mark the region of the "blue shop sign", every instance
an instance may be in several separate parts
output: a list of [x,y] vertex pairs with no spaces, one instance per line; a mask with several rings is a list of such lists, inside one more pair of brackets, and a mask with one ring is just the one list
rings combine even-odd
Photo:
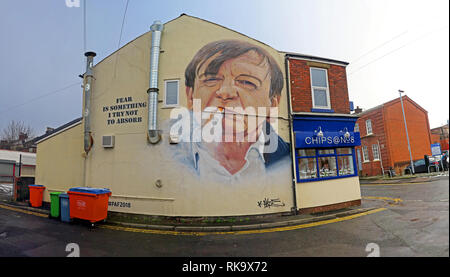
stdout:
[[359,132],[354,132],[354,128],[357,118],[351,117],[294,117],[293,127],[295,135],[295,148],[314,148],[337,147],[352,147],[361,145],[360,134]]

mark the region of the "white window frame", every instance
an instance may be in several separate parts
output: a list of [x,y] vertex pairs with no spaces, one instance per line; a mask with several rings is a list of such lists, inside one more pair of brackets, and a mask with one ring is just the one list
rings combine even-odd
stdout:
[[[164,98],[164,107],[168,108],[177,107],[179,106],[180,97],[179,96],[179,88],[180,90],[179,83],[179,79],[167,79],[169,80],[164,80],[164,87],[165,91]],[[177,103],[175,104],[167,104],[167,83],[170,82],[176,82],[177,84]]]
[[[369,135],[373,134],[373,128],[372,124],[371,119],[369,119],[365,121],[366,127],[366,134]],[[369,128],[368,126],[370,125],[370,131],[369,133]],[[368,124],[369,122],[369,125]]]
[[361,150],[362,154],[363,162],[364,163],[370,162],[370,160],[368,156],[369,154],[368,147],[366,146],[362,146],[362,152]]
[[360,132],[359,128],[359,124],[357,123],[355,123],[354,132]]
[[373,144],[372,147],[373,161],[379,161],[380,159],[380,151],[377,144]]
[[[331,105],[329,87],[328,74],[327,69],[314,67],[310,67],[310,76],[311,92],[313,108],[316,109],[331,109]],[[313,86],[312,69],[325,71],[327,86],[326,88],[317,86]],[[317,106],[315,105],[314,94],[314,88],[321,89],[326,89],[327,102],[327,106],[326,107],[322,106]]]

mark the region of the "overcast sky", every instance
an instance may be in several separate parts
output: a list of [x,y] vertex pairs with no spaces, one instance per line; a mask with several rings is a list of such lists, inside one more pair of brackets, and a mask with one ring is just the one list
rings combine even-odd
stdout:
[[[244,34],[267,44],[278,50],[293,52],[335,59],[349,62],[347,69],[350,100],[360,107],[367,109],[399,97],[398,90],[403,89],[408,96],[428,111],[431,128],[446,124],[449,116],[449,0],[426,1],[400,0],[320,0],[303,1],[273,0],[239,0],[217,1],[211,0],[169,1],[129,0],[120,46],[148,31],[154,20],[160,20],[164,23],[184,13],[216,23]],[[36,135],[42,134],[47,126],[57,127],[81,116],[82,100],[79,74],[84,72],[84,47],[97,53],[96,63],[118,49],[119,38],[127,0],[87,0],[85,8],[82,0],[79,7],[68,8],[64,0],[1,0],[0,5],[0,131],[12,120],[22,121],[35,129]],[[83,34],[83,11],[86,7],[86,41]]]

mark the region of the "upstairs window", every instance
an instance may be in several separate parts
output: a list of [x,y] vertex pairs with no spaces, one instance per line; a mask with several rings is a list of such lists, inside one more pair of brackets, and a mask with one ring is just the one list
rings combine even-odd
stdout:
[[370,119],[366,120],[366,129],[367,135],[371,135],[372,133],[372,124]]
[[178,106],[179,102],[179,81],[177,80],[166,80],[165,83],[165,103],[164,103],[166,107],[171,107]]
[[354,128],[354,132],[359,132],[359,125],[360,124],[356,123]]
[[316,68],[310,67],[311,81],[311,86],[312,96],[313,108],[322,109],[331,109],[329,92],[328,83],[327,70],[320,68]]

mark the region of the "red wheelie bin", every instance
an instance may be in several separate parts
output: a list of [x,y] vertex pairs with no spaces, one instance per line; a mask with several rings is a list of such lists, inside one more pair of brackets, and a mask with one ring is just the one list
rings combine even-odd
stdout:
[[69,195],[70,209],[70,218],[76,218],[86,220],[90,222],[93,227],[94,223],[105,220],[107,218],[108,202],[111,193],[110,189],[98,188],[80,187],[70,188],[67,194]]
[[43,197],[43,193],[45,189],[45,186],[41,185],[31,184],[32,185],[28,185],[29,189],[29,202],[32,207],[41,207],[42,205]]

